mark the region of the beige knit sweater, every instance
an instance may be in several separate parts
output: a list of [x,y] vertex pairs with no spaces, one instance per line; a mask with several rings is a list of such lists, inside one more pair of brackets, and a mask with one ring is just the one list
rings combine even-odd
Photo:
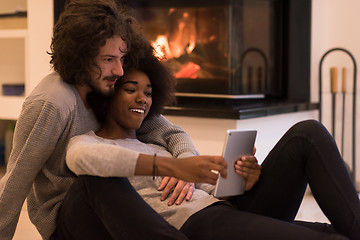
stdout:
[[[23,108],[16,125],[14,136],[13,150],[10,156],[6,173],[0,182],[0,240],[12,239],[23,203],[27,196],[29,217],[44,239],[49,239],[55,229],[57,213],[65,194],[76,177],[67,167],[65,161],[66,148],[70,137],[85,133],[91,130],[95,130],[99,127],[91,110],[87,110],[74,87],[62,81],[56,72],[45,77],[33,91],[23,104]],[[142,141],[152,141],[163,146],[167,146],[169,150],[175,157],[196,155],[197,152],[189,138],[180,128],[174,126],[163,117],[159,116],[145,122],[143,127],[138,134]]]

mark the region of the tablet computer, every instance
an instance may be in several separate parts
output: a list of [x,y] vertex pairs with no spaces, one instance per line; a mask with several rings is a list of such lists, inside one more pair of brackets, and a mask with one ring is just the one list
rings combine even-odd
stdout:
[[214,196],[218,198],[224,197],[228,197],[243,194],[245,190],[245,182],[242,176],[235,173],[234,166],[234,162],[241,156],[248,155],[252,155],[257,132],[256,130],[236,130],[232,129],[227,131],[226,138],[223,150],[223,156],[227,164],[227,179],[224,178],[219,175],[215,188],[214,192]]

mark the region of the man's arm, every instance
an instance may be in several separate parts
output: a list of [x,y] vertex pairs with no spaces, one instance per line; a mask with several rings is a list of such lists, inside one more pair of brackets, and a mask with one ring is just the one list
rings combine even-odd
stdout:
[[189,136],[189,135],[178,126],[174,125],[163,116],[159,115],[160,116],[154,116],[144,121],[141,127],[137,132],[137,136],[141,141],[160,145],[168,149],[168,150],[175,158],[179,158],[194,156],[200,155],[199,154]]
[[[0,183],[0,239],[12,239],[15,230],[22,206],[36,176],[51,153],[57,141],[56,133],[61,132],[59,122],[59,116],[54,112],[52,108],[43,104],[24,105],[24,107],[21,114],[16,124],[14,135],[14,142],[12,152],[9,159],[6,172]],[[49,126],[51,126],[51,131],[49,131]]]
[[[155,116],[145,120],[137,133],[138,138],[145,142],[155,143],[166,147],[171,154],[176,158],[181,158],[200,155],[199,154],[187,133],[178,126],[174,125],[163,116]],[[171,197],[168,202],[169,205],[182,203],[184,199],[190,200],[194,187],[194,183],[189,183],[173,178],[165,178],[162,182],[158,190],[163,192],[160,200],[164,200],[172,193]]]

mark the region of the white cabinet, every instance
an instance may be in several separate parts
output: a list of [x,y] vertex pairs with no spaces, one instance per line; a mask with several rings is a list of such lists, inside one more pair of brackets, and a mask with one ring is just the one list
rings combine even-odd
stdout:
[[[27,17],[24,24],[19,27],[15,24],[11,24],[9,28],[7,24],[0,24],[0,115],[0,119],[13,120],[17,119],[21,110],[22,104],[25,98],[43,77],[52,70],[49,63],[50,58],[47,53],[50,48],[53,24],[53,1],[45,0],[14,0],[12,1],[1,1],[0,6],[0,14],[8,13],[14,11],[16,7],[20,6],[27,11]],[[25,90],[23,96],[5,96],[2,91],[2,84],[21,84],[25,84]]]

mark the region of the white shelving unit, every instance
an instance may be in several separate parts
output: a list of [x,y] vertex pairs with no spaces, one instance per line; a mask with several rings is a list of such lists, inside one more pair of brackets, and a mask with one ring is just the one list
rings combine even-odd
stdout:
[[27,37],[27,33],[28,33],[27,29],[11,29],[1,30],[0,28],[0,37],[1,39],[12,38],[21,38],[25,39]]
[[15,120],[20,113],[22,104],[24,100],[25,96],[4,96],[2,90],[2,85],[5,84],[24,83],[26,86],[27,78],[27,70],[26,61],[27,55],[26,51],[27,47],[28,31],[27,29],[15,29],[11,30],[0,30],[0,50],[2,53],[0,57],[0,81],[1,85],[0,94],[0,104],[1,108],[0,113],[0,119],[11,120]]
[[0,104],[1,108],[0,113],[0,119],[5,120],[16,120],[18,117],[21,111],[21,108],[25,98],[24,96],[0,96]]
[[10,84],[21,83],[25,84],[25,91],[23,96],[4,96],[0,87],[0,120],[16,120],[20,113],[23,102],[33,89],[44,76],[50,73],[51,69],[49,64],[50,58],[47,53],[50,47],[53,25],[53,1],[49,0],[14,0],[12,1],[1,1],[0,6],[1,10],[5,9],[9,12],[19,5],[23,6],[27,11],[27,28],[11,29],[0,29],[0,85],[6,83]]

